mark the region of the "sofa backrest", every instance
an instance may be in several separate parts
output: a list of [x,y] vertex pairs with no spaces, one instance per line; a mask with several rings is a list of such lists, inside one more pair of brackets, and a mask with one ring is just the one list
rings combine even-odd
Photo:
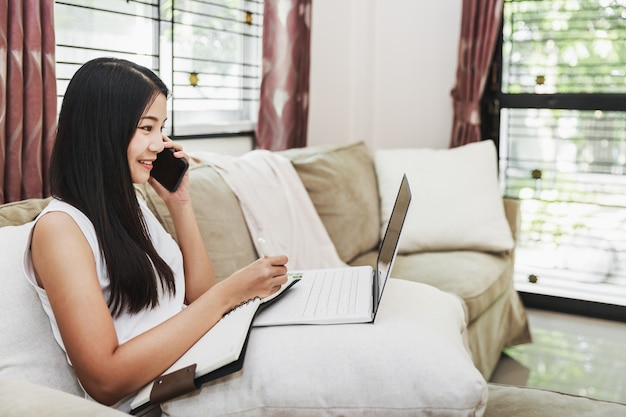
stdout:
[[[344,262],[349,263],[363,254],[375,250],[379,244],[381,225],[380,200],[374,158],[363,142],[344,145],[325,145],[293,149],[278,152],[290,160],[303,183],[340,257]],[[224,279],[237,270],[253,262],[257,255],[237,198],[211,164],[196,164],[189,169],[194,209],[205,245],[213,262],[218,280]],[[50,199],[30,199],[0,206],[0,226],[23,224],[33,219]],[[138,193],[146,200],[149,207],[168,231],[176,238],[171,219],[164,204],[149,185],[137,186]],[[504,199],[506,216],[515,239],[519,222],[519,201]]]
[[[291,161],[303,183],[341,259],[348,263],[362,253],[375,249],[379,243],[380,221],[380,206],[373,158],[363,142],[344,146],[321,146],[288,150],[279,153]],[[222,280],[255,260],[257,255],[237,198],[211,164],[203,163],[190,167],[190,180],[193,205],[205,246],[212,260],[218,280]],[[148,184],[136,188],[168,232],[176,238],[171,218],[164,203]]]
[[[302,181],[341,259],[348,263],[363,253],[376,249],[380,238],[380,203],[373,157],[363,142],[345,145],[327,145],[287,150],[279,153],[291,161]],[[214,265],[218,280],[223,279],[255,260],[257,255],[237,198],[214,168],[208,164],[201,164],[190,167],[190,177],[194,209],[204,242]],[[19,225],[33,220],[48,202],[48,199],[30,199],[0,206],[0,226]],[[149,185],[137,186],[138,192],[169,233],[176,238],[171,218],[163,202]]]
[[11,226],[18,226],[31,221],[45,208],[51,199],[50,197],[46,198],[34,198],[0,205],[0,227]]

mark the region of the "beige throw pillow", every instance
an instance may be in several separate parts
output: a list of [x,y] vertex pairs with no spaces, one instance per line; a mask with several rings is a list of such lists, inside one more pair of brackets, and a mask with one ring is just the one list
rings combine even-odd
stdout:
[[344,145],[323,145],[305,148],[294,148],[280,153],[290,159],[309,195],[341,259],[345,262],[350,262],[363,253],[376,249],[379,242],[378,222],[376,220],[380,218],[378,191],[373,156],[363,142]]

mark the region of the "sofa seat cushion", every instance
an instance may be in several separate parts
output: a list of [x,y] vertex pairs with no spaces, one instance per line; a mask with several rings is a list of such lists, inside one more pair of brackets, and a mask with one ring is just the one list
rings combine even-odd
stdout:
[[[439,252],[417,253],[397,256],[391,275],[395,278],[399,278],[431,285],[439,289],[456,295],[463,300],[465,304],[468,324],[472,322],[481,315],[500,297],[506,292],[511,291],[510,269],[512,265],[511,255],[469,251],[451,251],[449,252]],[[374,265],[376,261],[376,252],[371,252],[354,260],[352,265]]]
[[453,293],[463,299],[467,307],[469,323],[484,313],[498,298],[511,289],[511,275],[509,270],[512,266],[511,256],[507,254],[493,254],[484,252],[464,251],[453,251],[449,252],[434,252],[414,254],[398,257],[394,266],[393,277],[401,278],[433,285],[444,291]]
[[4,377],[23,380],[82,396],[83,392],[79,386],[75,375],[68,363],[64,352],[55,341],[48,318],[35,291],[27,281],[23,273],[23,257],[33,223],[29,222],[19,226],[8,226],[0,228],[0,268],[2,279],[2,291],[0,291],[0,304],[2,308],[2,318],[0,322],[0,377]]
[[349,262],[360,254],[376,248],[380,239],[380,201],[373,157],[363,142],[340,146],[331,145],[291,149],[279,153],[291,161],[302,182],[340,257],[345,262]]
[[190,417],[211,415],[264,416],[327,416],[331,415],[354,416],[482,416],[486,405],[487,384],[473,364],[463,341],[465,327],[460,302],[455,297],[427,285],[392,279],[388,282],[376,322],[371,324],[276,326],[252,329],[242,371],[204,385],[201,389],[161,405],[165,415]]

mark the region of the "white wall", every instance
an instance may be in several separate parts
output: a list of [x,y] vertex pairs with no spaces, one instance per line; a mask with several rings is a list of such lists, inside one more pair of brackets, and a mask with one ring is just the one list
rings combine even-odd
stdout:
[[[400,147],[417,147],[448,148],[452,119],[452,102],[449,91],[454,87],[462,4],[462,0],[313,0],[311,38],[310,103],[308,139],[309,145],[350,143],[363,140],[372,149]],[[230,154],[239,154],[249,150],[250,142],[245,140],[236,143],[230,138],[222,142],[212,139],[201,143],[194,140],[185,145],[186,149],[197,148]]]
[[254,145],[252,137],[241,137],[237,137],[202,139],[177,140],[177,142],[181,144],[186,152],[203,151],[215,152],[220,154],[236,156],[241,155],[251,150]]
[[452,118],[452,105],[450,91],[454,85],[461,12],[461,0],[422,1],[410,0],[313,0],[312,16],[309,131],[308,144],[313,145],[331,143],[349,143],[362,140],[372,149],[399,147],[417,147],[448,148]]

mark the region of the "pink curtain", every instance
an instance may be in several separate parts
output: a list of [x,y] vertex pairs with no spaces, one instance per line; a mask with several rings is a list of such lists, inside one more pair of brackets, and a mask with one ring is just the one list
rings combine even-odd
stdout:
[[459,42],[456,84],[451,93],[453,100],[453,108],[454,116],[450,147],[455,147],[480,140],[480,103],[499,30],[502,16],[502,0],[463,0],[460,41]]
[[49,192],[46,176],[56,128],[56,109],[57,105],[55,69],[54,0],[0,0],[0,99],[2,105],[0,109],[0,203],[15,201],[28,198],[48,196]]
[[263,76],[261,87],[259,115],[256,132],[257,147],[262,149],[279,150],[305,146],[307,141],[310,49],[311,10],[311,0],[265,0],[264,7],[263,46]]

